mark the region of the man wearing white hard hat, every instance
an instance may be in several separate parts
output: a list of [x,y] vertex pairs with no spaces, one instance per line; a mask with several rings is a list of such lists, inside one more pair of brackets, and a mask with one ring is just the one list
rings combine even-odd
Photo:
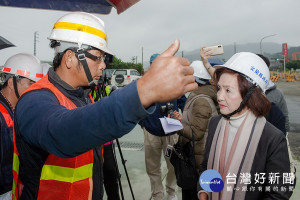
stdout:
[[[211,117],[218,114],[217,109],[217,99],[216,90],[215,86],[209,84],[211,77],[208,73],[203,65],[202,61],[193,61],[191,65],[194,69],[194,74],[195,80],[198,84],[198,88],[192,91],[188,97],[183,112],[182,117],[179,112],[174,111],[174,115],[177,119],[181,121],[183,125],[183,129],[177,132],[180,135],[179,140],[181,142],[182,146],[187,143],[194,140],[194,149],[195,163],[196,171],[199,172],[201,162],[203,158],[204,152],[205,140],[206,142],[208,124]],[[197,200],[197,182],[189,184],[191,185],[187,188],[182,187],[182,200]],[[199,180],[199,174],[195,174],[195,180]]]
[[0,199],[11,199],[11,191],[13,179],[12,171],[13,155],[13,115],[16,104],[19,98],[28,87],[38,80],[43,77],[42,68],[39,60],[35,56],[28,54],[20,53],[10,57],[2,67],[1,65],[1,77],[3,81],[3,85],[0,94],[0,171]]
[[[28,199],[70,199],[75,200],[102,199],[103,195],[101,161],[101,145],[116,138],[121,137],[131,131],[139,121],[154,111],[156,102],[165,102],[179,97],[196,87],[193,76],[193,70],[186,59],[173,56],[179,48],[179,41],[177,40],[161,55],[146,74],[136,81],[93,104],[89,104],[82,87],[91,86],[99,79],[106,66],[104,61],[107,54],[113,54],[107,45],[108,39],[103,21],[92,14],[80,12],[71,12],[60,18],[54,25],[50,36],[51,46],[55,51],[56,55],[53,61],[53,68],[37,83],[31,86],[18,102],[15,114],[15,142],[16,146],[14,160],[14,179],[13,192],[15,198]],[[162,89],[160,85],[169,85]],[[170,84],[175,79],[176,83]]]

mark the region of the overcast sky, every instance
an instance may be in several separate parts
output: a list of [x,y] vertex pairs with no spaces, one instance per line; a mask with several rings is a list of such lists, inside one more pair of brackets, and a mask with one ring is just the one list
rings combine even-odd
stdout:
[[[208,46],[221,44],[225,45],[232,44],[259,43],[262,38],[269,35],[276,34],[278,35],[264,39],[263,42],[275,42],[280,44],[286,42],[291,46],[300,46],[300,26],[299,22],[300,14],[300,0],[142,0],[118,16],[114,7],[109,15],[97,15],[105,22],[109,48],[114,52],[116,56],[124,61],[131,61],[132,56],[137,56],[138,62],[142,62],[142,46],[144,50],[144,61],[148,61],[151,54],[163,52],[176,38],[180,39],[181,43],[180,51],[191,51],[197,49],[204,45]],[[0,65],[4,64],[7,58],[14,54],[24,52],[33,54],[33,50],[34,32],[37,31],[39,36],[37,47],[37,57],[41,60],[53,60],[53,52],[49,47],[49,42],[47,39],[56,20],[68,12],[46,10],[0,7],[0,23],[1,27],[0,35],[18,46],[1,50]]]

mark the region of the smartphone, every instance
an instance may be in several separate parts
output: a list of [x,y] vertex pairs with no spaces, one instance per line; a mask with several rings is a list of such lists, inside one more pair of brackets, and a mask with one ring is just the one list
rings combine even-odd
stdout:
[[211,49],[212,51],[212,55],[217,55],[224,54],[224,50],[222,45],[218,45],[214,46],[207,47],[203,48],[206,50],[207,49]]
[[172,154],[173,148],[173,146],[171,145],[167,145],[166,151],[165,154],[166,157],[170,158]]

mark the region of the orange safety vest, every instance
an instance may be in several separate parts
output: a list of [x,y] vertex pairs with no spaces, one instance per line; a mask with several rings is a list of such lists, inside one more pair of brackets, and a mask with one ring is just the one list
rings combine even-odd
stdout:
[[[50,153],[43,166],[41,174],[38,195],[38,200],[87,200],[92,199],[93,181],[92,182],[93,166],[93,149],[74,158],[60,158]],[[32,85],[29,89],[25,91],[23,95],[30,91],[41,89],[49,89],[57,98],[60,104],[71,110],[76,108],[76,105],[54,86],[48,79],[48,74],[39,81]],[[19,167],[18,151],[16,147],[15,136],[15,129],[14,132],[14,153],[13,174],[14,178],[13,187],[13,199],[20,199],[22,188],[22,184],[19,179],[18,175]]]
[[0,103],[0,111],[4,118],[8,127],[12,127],[13,125],[13,121],[9,113],[5,107],[5,106]]

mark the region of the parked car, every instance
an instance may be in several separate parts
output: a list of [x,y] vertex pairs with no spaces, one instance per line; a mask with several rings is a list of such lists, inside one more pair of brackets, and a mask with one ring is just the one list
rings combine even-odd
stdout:
[[116,86],[121,87],[125,86],[134,81],[142,77],[140,73],[137,70],[133,69],[116,69],[113,73],[111,79],[111,84]]

